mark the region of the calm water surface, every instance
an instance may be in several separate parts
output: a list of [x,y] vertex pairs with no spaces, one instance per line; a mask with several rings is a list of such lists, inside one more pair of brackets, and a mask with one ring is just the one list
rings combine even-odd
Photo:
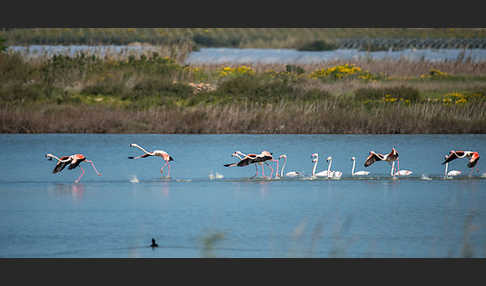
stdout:
[[[454,160],[448,169],[462,170],[467,175],[449,180],[443,179],[442,157],[451,149],[474,150],[486,155],[486,135],[144,135],[47,134],[33,135],[13,135],[1,134],[0,139],[1,151],[0,204],[0,257],[76,257],[267,257],[486,257],[486,180],[479,175],[485,173],[483,158],[478,164],[480,173],[469,178],[465,160]],[[255,175],[255,167],[225,168],[223,164],[236,161],[230,155],[237,150],[247,153],[257,153],[265,149],[276,155],[288,154],[286,171],[299,170],[306,175],[299,179],[272,179],[251,178]],[[369,150],[388,153],[393,145],[400,153],[400,168],[414,171],[413,176],[394,180],[389,177],[390,165],[381,161],[365,169],[371,172],[368,178],[351,178],[352,156],[357,157],[357,170],[365,170],[363,164]],[[94,162],[102,176],[97,176],[88,163],[81,163],[87,171],[79,184],[73,183],[80,173],[80,169],[70,170],[66,169],[59,174],[51,174],[56,162],[46,160],[44,153],[59,155],[82,153]],[[141,154],[138,149],[129,147],[129,143],[137,143],[150,150],[161,149],[169,152],[174,158],[170,179],[161,178],[160,169],[163,162],[160,158],[126,159]],[[309,179],[313,165],[310,157],[315,151],[320,154],[317,171],[327,169],[326,156],[333,156],[332,168],[344,172],[341,180]],[[151,238],[155,238],[160,248],[150,249]],[[209,179],[209,173],[224,175],[219,179]]]
[[[201,48],[200,50],[191,52],[185,62],[185,64],[224,64],[228,63],[241,64],[253,63],[272,64],[309,64],[335,60],[350,59],[356,60],[363,59],[390,59],[395,60],[404,59],[414,61],[424,60],[436,62],[447,61],[454,61],[461,57],[465,60],[469,59],[473,62],[479,62],[486,61],[486,49],[409,49],[371,52],[354,49],[340,49],[329,51],[300,51],[293,49],[258,49],[250,48],[246,49],[232,48]],[[160,52],[158,46],[134,45],[98,45],[94,46],[84,45],[33,45],[29,46],[12,46],[8,48],[9,51],[18,52],[28,58],[33,58],[58,54],[73,56],[82,52],[88,55],[94,54],[101,57],[108,55],[136,55],[155,52]]]

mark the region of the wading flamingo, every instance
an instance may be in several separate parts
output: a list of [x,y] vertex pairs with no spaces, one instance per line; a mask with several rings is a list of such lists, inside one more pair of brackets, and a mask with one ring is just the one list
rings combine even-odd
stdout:
[[314,153],[311,155],[312,161],[314,164],[312,172],[312,177],[328,177],[329,169],[330,171],[330,166],[328,166],[328,170],[321,171],[317,173],[316,172],[315,173],[319,158],[319,157],[318,153]]
[[82,171],[81,175],[75,180],[75,183],[79,183],[80,180],[83,176],[85,172],[81,165],[79,164],[84,161],[85,161],[91,164],[98,176],[101,176],[101,172],[100,174],[95,167],[93,162],[90,160],[86,159],[86,157],[82,154],[75,154],[68,156],[61,156],[63,157],[59,158],[56,156],[49,153],[44,156],[49,159],[47,160],[52,160],[53,158],[57,160],[57,163],[52,173],[58,173],[62,171],[67,165],[69,165],[68,169],[73,169],[79,166],[79,167]]
[[342,174],[342,172],[340,171],[333,171],[329,170],[331,169],[332,162],[332,158],[330,155],[326,160],[328,163],[329,164],[328,169],[328,178],[332,178],[337,179],[341,178]]
[[367,171],[362,171],[354,172],[356,163],[356,159],[353,155],[353,157],[351,157],[352,162],[353,160],[352,172],[352,176],[362,176],[367,175],[371,172]]
[[[448,166],[449,162],[446,162],[445,165],[444,177],[452,177],[460,175],[462,172],[458,170],[454,170],[448,171]],[[447,155],[445,155],[445,160],[447,160]]]
[[[282,167],[280,175],[282,177],[284,177],[284,170],[287,162],[287,155],[285,154],[283,154],[279,156],[279,160],[283,158],[285,159],[283,164]],[[294,171],[290,171],[292,172],[287,172],[285,175],[287,177],[295,177],[303,175],[300,173],[302,172]],[[277,166],[277,175],[278,173],[278,164]]]
[[[404,170],[406,169],[400,170],[399,165],[399,159],[397,159],[397,168],[399,170],[394,173],[395,176],[407,176],[412,174],[413,172],[410,170]],[[393,161],[392,166],[394,163]]]
[[[445,164],[455,159],[462,158],[466,158],[466,157],[470,158],[469,163],[468,161],[467,167],[472,169],[471,170],[469,176],[471,176],[474,169],[480,157],[478,152],[468,151],[459,151],[451,150],[448,155],[446,155],[444,162],[441,164]],[[476,166],[476,170],[479,174],[479,171],[477,167]]]
[[[264,168],[263,163],[265,163],[269,160],[274,161],[273,157],[271,152],[263,150],[260,154],[244,154],[238,151],[237,151],[231,155],[240,159],[240,161],[236,163],[234,163],[224,164],[225,167],[236,167],[234,166],[241,167],[248,166],[249,164],[253,164],[257,163],[261,165],[262,165],[262,177],[266,177],[264,175]],[[268,165],[272,170],[272,176],[273,174],[273,169],[272,167]],[[258,174],[257,172],[256,177]]]
[[170,166],[169,162],[174,160],[172,156],[171,156],[166,152],[162,150],[155,150],[151,152],[149,152],[137,144],[132,143],[134,144],[130,144],[130,147],[135,147],[143,151],[144,153],[145,154],[136,157],[130,156],[129,159],[136,159],[145,158],[151,156],[158,156],[160,157],[166,162],[163,167],[161,167],[160,171],[163,176],[163,170],[166,165],[168,168],[167,177],[170,177]]

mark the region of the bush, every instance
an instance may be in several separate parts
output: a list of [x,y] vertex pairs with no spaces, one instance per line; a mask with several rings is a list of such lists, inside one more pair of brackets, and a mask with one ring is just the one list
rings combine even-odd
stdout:
[[372,100],[381,100],[386,97],[395,98],[398,100],[402,99],[403,100],[407,100],[410,102],[416,102],[420,100],[420,95],[418,90],[412,87],[402,86],[397,87],[377,88],[360,88],[356,90],[354,94],[356,99],[361,101]]

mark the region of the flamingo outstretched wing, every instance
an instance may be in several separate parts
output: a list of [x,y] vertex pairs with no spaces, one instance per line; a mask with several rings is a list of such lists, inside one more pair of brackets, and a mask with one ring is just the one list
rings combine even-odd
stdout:
[[62,156],[60,159],[60,161],[58,161],[55,167],[52,172],[53,173],[57,173],[62,171],[66,166],[70,164],[72,160],[71,161],[70,156]]
[[373,164],[373,163],[377,161],[381,161],[384,160],[384,156],[382,154],[378,154],[372,151],[370,151],[370,153],[366,160],[365,159],[364,167],[368,167]]
[[448,155],[446,155],[445,160],[441,163],[444,164],[445,164],[452,161],[453,160],[464,157],[464,152],[462,151],[450,151]]

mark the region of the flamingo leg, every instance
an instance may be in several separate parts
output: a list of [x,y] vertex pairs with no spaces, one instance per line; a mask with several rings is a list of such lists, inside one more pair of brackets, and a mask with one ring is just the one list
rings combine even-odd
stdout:
[[100,174],[95,167],[93,162],[91,160],[87,160],[85,161],[90,163],[97,174],[99,176],[101,176],[101,172]]
[[79,183],[80,180],[83,176],[85,172],[83,168],[80,166],[79,166],[82,171],[81,175],[75,180],[75,183]]
[[256,170],[255,178],[256,177],[258,177],[258,167],[257,169],[258,164],[255,164]]
[[161,170],[159,171],[161,171],[161,175],[163,175],[163,168],[164,170],[165,166],[169,165],[168,164],[167,160],[166,162],[163,166],[162,168],[161,166]]
[[261,164],[262,168],[262,177],[264,178],[265,177],[264,174],[264,166],[265,165]]
[[279,160],[273,160],[271,161],[275,161],[277,166],[276,171],[276,177],[279,177]]
[[271,168],[272,171],[271,172],[270,178],[272,178],[274,170],[271,166],[272,165],[268,165],[270,164],[264,163],[270,168]]

